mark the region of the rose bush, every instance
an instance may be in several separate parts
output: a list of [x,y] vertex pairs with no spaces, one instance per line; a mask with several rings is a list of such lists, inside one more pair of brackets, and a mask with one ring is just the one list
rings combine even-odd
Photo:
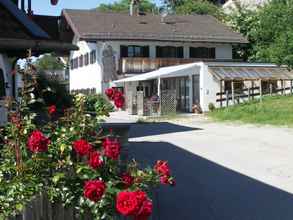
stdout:
[[[49,121],[40,123],[36,119],[36,114],[30,111],[30,105],[40,101],[40,91],[36,101],[34,92],[37,87],[33,68],[28,65],[27,70],[23,73],[25,80],[22,99],[17,111],[11,114],[10,121],[1,134],[4,144],[0,154],[0,175],[0,219],[16,214],[21,211],[30,200],[41,192],[46,193],[52,203],[61,202],[65,206],[75,207],[81,218],[84,213],[91,213],[93,219],[112,219],[119,214],[137,220],[146,220],[152,213],[152,201],[149,195],[151,189],[162,183],[173,185],[174,180],[167,162],[159,161],[151,168],[141,169],[135,160],[127,161],[121,161],[121,145],[118,138],[112,130],[104,137],[100,124],[99,113],[94,116],[87,113],[86,107],[87,97],[81,94],[74,96],[74,106],[64,110],[64,115],[56,119],[48,116]],[[120,92],[112,88],[106,91],[106,95],[120,108],[124,106],[124,95]],[[44,111],[50,116],[58,110],[53,106],[44,106]]]

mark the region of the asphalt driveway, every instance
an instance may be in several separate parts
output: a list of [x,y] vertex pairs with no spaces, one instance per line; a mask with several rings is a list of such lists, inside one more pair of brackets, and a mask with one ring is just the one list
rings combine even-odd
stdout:
[[293,130],[288,128],[260,127],[249,125],[232,125],[208,122],[200,117],[179,123],[172,123],[136,124],[132,126],[131,132],[130,157],[134,157],[144,164],[152,164],[159,159],[168,160],[178,183],[174,188],[162,187],[156,191],[156,199],[154,220],[208,220],[212,219],[223,220],[293,220]]

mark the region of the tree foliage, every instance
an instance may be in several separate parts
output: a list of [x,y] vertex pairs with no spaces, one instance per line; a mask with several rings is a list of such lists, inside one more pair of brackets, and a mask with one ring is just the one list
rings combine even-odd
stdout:
[[206,15],[206,14],[214,16],[218,18],[222,19],[223,15],[222,9],[218,6],[206,0],[185,0],[183,1],[182,1],[175,6],[175,10],[177,14],[197,14]]
[[57,57],[53,54],[47,54],[43,56],[36,61],[36,66],[39,71],[50,70],[50,71],[61,70],[65,68],[65,65],[60,61],[58,57]]
[[233,13],[228,17],[228,21],[236,31],[238,31],[248,38],[250,44],[243,50],[241,52],[242,57],[252,61],[269,62],[287,65],[291,68],[293,67],[293,0],[272,0],[271,2],[265,5],[265,6],[254,11],[243,8],[238,5]]
[[[120,0],[113,3],[105,4],[104,3],[100,4],[97,8],[97,10],[104,12],[128,12],[131,1],[132,0]],[[140,3],[140,11],[145,12],[156,12],[157,10],[157,6],[149,0],[141,0]]]

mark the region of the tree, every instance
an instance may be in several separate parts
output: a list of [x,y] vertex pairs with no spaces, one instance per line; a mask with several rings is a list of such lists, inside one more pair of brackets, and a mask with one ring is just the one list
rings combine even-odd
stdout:
[[186,0],[182,1],[176,5],[175,6],[175,10],[177,14],[199,14],[204,15],[206,14],[214,16],[220,19],[222,19],[224,14],[223,13],[220,7],[206,0]]
[[288,65],[289,68],[293,68],[293,0],[273,0],[264,6],[253,11],[242,8],[238,5],[233,13],[228,17],[228,23],[237,31],[238,31],[248,38],[250,44],[243,50],[238,50],[238,53],[242,53],[242,57],[251,61],[266,62],[270,62],[282,65]]
[[39,71],[50,70],[50,71],[61,70],[65,68],[65,65],[60,61],[58,57],[57,57],[53,54],[47,54],[43,56],[36,61],[36,66]]
[[[131,1],[132,0],[120,0],[113,3],[105,4],[100,4],[97,8],[97,10],[104,12],[128,12]],[[149,0],[141,0],[140,3],[140,11],[145,12],[155,12],[158,10],[156,5]]]

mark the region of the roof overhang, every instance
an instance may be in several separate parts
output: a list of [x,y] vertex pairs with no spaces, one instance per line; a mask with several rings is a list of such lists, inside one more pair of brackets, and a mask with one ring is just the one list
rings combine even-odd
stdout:
[[199,71],[195,71],[200,68],[201,63],[192,63],[190,64],[186,64],[174,66],[160,68],[160,69],[146,73],[126,78],[125,78],[118,80],[112,82],[115,84],[119,84],[128,82],[143,81],[151,80],[161,78],[168,78],[186,76],[192,75],[199,74]]
[[0,51],[7,53],[8,55],[10,54],[14,56],[25,56],[26,54],[27,49],[31,49],[33,51],[34,55],[39,54],[51,52],[55,52],[57,54],[67,54],[72,50],[76,50],[80,49],[76,46],[70,43],[62,42],[58,41],[42,40],[36,40],[14,39],[6,39],[0,38]]

